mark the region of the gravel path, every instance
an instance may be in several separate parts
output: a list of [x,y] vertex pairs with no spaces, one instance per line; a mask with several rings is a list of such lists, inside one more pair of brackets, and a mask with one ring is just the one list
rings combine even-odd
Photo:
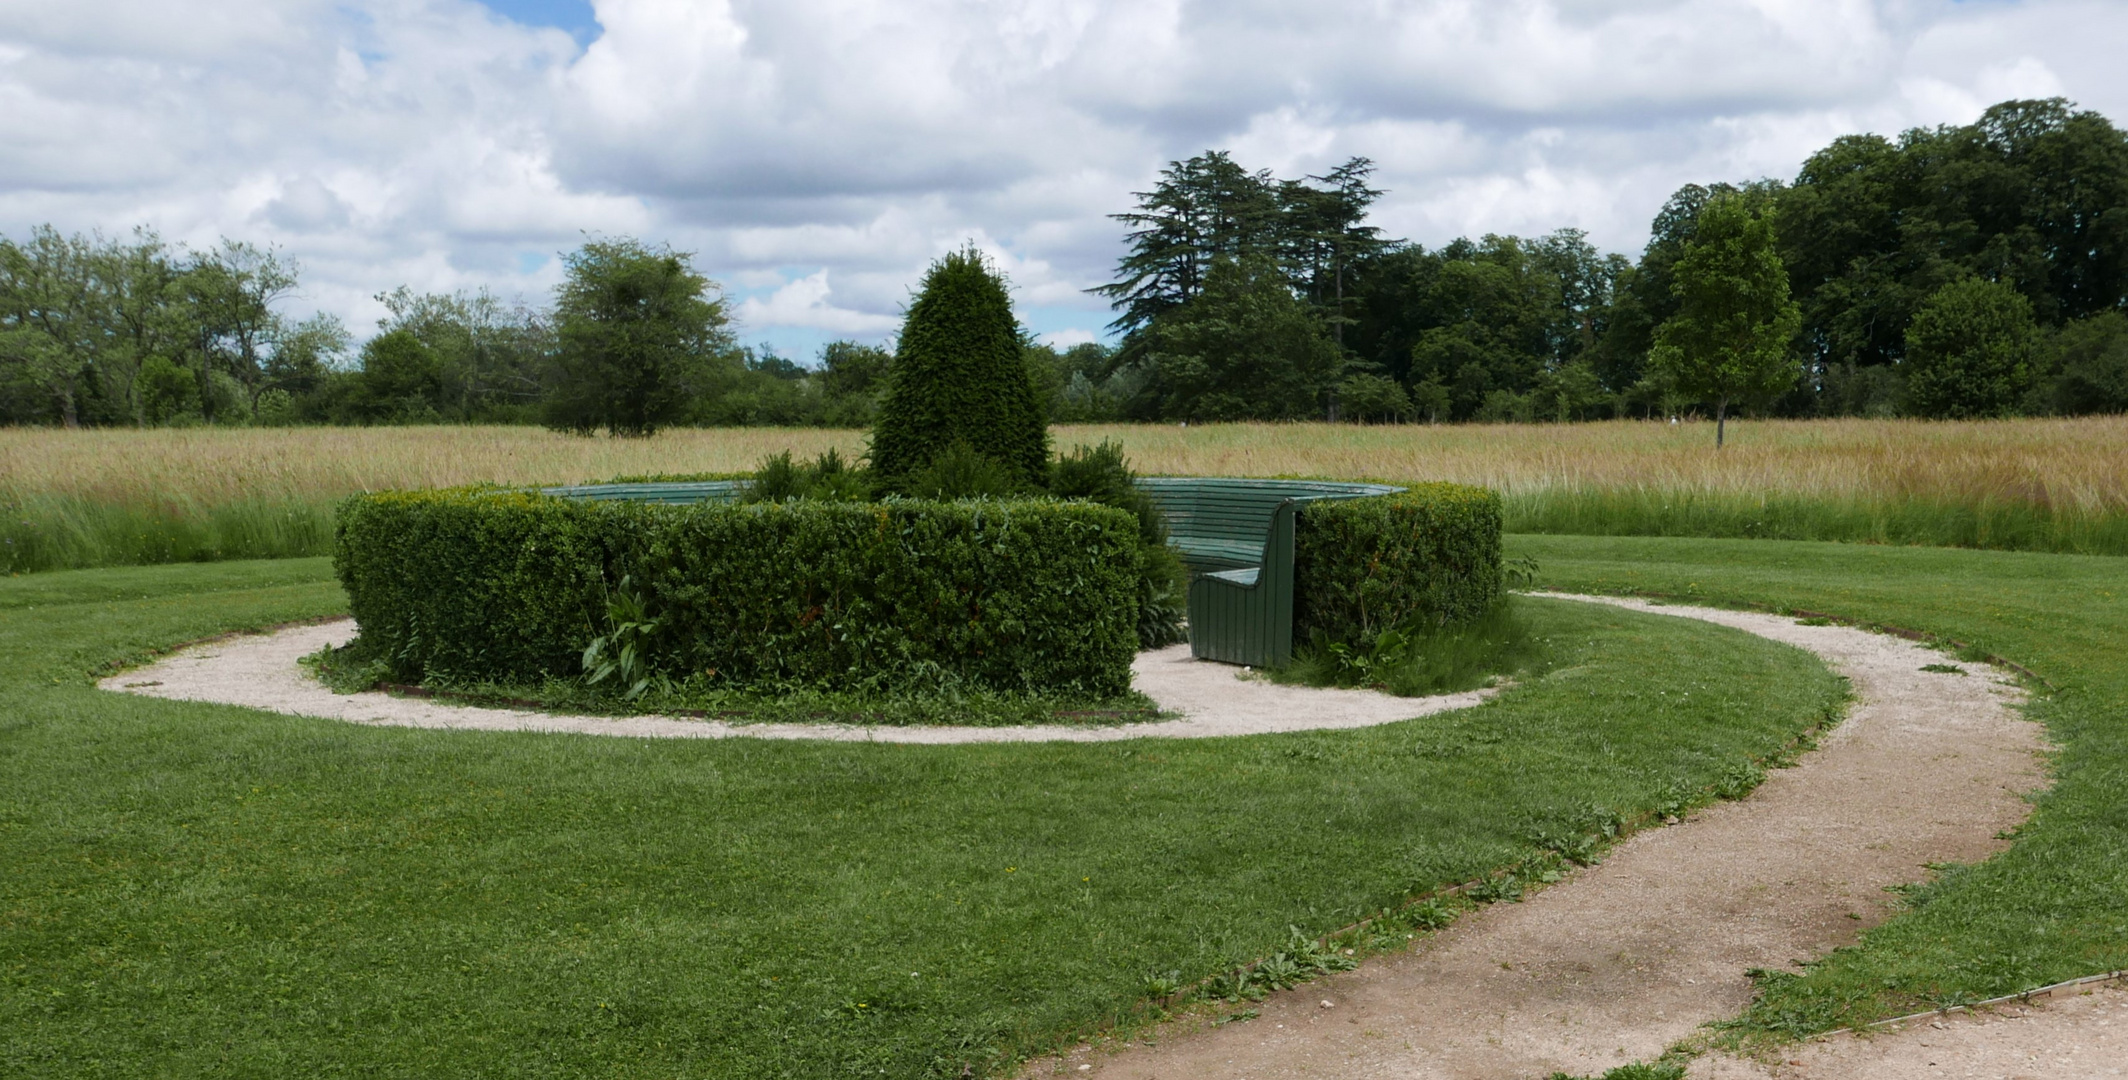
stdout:
[[[1602,862],[1525,901],[1485,907],[1416,948],[1268,999],[1258,1019],[1216,1028],[1154,1031],[1148,1043],[1090,1050],[1033,1064],[1028,1073],[1170,1080],[1193,1078],[1379,1077],[1532,1080],[1560,1071],[1583,1076],[1656,1055],[1704,1023],[1734,1015],[1751,1001],[1750,967],[1786,969],[1848,943],[1891,912],[1889,886],[1924,879],[1926,863],[1981,860],[2004,846],[1994,836],[2027,816],[2023,793],[2042,784],[2040,730],[2013,710],[2017,691],[1984,666],[1964,664],[1965,675],[1921,671],[1946,656],[1898,638],[1767,615],[1606,600],[1623,606],[1717,623],[1808,648],[1851,679],[1857,698],[1848,718],[1794,769],[1778,770],[1746,800],[1709,807],[1675,826],[1643,832],[1621,844]],[[1866,1052],[1910,1035],[1884,1035],[1846,1056],[1813,1047],[1819,1069],[1794,1076],[1859,1078],[1898,1075]],[[1699,1063],[1702,1077],[1760,1079],[1759,1066],[1724,1059]],[[2047,1067],[2031,1075],[2083,1075]]]
[[357,629],[350,619],[263,634],[239,636],[185,649],[145,667],[103,679],[102,688],[159,697],[242,705],[280,713],[379,725],[458,729],[564,732],[628,737],[691,738],[738,737],[935,744],[1052,741],[1093,742],[1145,738],[1194,738],[1372,726],[1474,705],[1493,694],[1488,690],[1421,698],[1401,698],[1373,691],[1288,687],[1240,677],[1233,666],[1192,660],[1186,645],[1141,654],[1134,663],[1134,686],[1180,719],[1113,726],[927,727],[868,727],[846,724],[735,724],[722,721],[656,716],[620,717],[579,716],[473,706],[375,692],[346,695],[331,692],[296,663],[302,656],[352,640]]
[[2128,1077],[2128,990],[2115,986],[2044,999],[2032,1005],[2015,1005],[1911,1023],[1897,1031],[1861,1036],[1839,1036],[1792,1049],[1771,1065],[1716,1056],[1694,1064],[1692,1080],[2024,1080],[2098,1080]]

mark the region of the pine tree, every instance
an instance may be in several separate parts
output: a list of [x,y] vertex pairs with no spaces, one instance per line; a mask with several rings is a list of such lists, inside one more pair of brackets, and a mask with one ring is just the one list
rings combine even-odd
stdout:
[[892,376],[872,432],[870,455],[872,467],[893,487],[958,443],[1001,465],[1023,484],[1039,487],[1047,471],[1048,439],[1046,420],[1024,364],[1018,325],[1004,282],[980,252],[972,247],[949,254],[932,265],[905,317],[892,367]]

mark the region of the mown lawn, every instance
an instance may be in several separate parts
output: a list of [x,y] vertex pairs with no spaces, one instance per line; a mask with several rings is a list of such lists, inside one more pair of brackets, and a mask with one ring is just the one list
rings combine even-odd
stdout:
[[1977,866],[1955,870],[1913,897],[1915,908],[1869,933],[1858,947],[1837,952],[1800,979],[1779,979],[1747,1018],[1747,1031],[1778,1035],[1819,1031],[1930,1006],[1982,999],[2128,966],[2128,561],[2118,558],[1768,541],[1520,536],[1511,538],[1510,553],[1539,560],[1542,585],[1555,589],[1664,595],[1715,603],[1812,610],[1933,633],[2026,665],[2060,689],[2036,697],[2031,709],[2060,746],[2053,784],[2008,852]]
[[[1423,891],[1530,859],[1538,838],[1649,810],[1721,783],[1823,718],[1844,688],[1807,654],[1704,625],[1558,601],[1526,604],[1555,666],[1486,707],[1363,731],[1140,744],[942,747],[671,741],[378,729],[107,694],[90,685],[105,664],[215,632],[333,613],[345,604],[322,559],[52,573],[0,583],[0,1076],[957,1076],[1057,1042],[1134,1006],[1151,977],[1201,978]],[[1557,582],[1572,574],[1564,559],[1540,553]]]

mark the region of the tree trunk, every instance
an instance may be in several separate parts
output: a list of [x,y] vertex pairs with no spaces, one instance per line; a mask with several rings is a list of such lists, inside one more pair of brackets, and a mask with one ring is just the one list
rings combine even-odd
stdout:
[[1718,449],[1722,447],[1724,443],[1725,419],[1727,398],[1720,398],[1717,404],[1717,445]]

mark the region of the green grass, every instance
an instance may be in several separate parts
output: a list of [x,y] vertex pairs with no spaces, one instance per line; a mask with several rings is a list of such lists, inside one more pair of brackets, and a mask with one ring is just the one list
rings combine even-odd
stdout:
[[1310,686],[1368,686],[1399,696],[1419,696],[1458,692],[1491,685],[1503,677],[1540,674],[1552,664],[1545,641],[1537,636],[1519,608],[1528,601],[1510,595],[1481,617],[1466,624],[1386,631],[1371,642],[1355,648],[1302,646],[1288,664],[1265,670],[1265,676],[1277,683]]
[[0,581],[0,1003],[0,1074],[11,1076],[290,1075],[954,1076],[1087,1031],[1134,1008],[1152,987],[1188,984],[1376,911],[1416,893],[1529,861],[1560,837],[1727,789],[1835,708],[1843,687],[1808,655],[1735,632],[1606,608],[1537,600],[1525,609],[1559,666],[1478,709],[1360,731],[1171,742],[943,747],[652,740],[374,728],[96,692],[89,673],[186,639],[343,610],[322,559],[44,575]]
[[1981,864],[1954,869],[1909,896],[1912,909],[1867,934],[1857,947],[1836,952],[1799,977],[1773,977],[1739,1030],[1750,1036],[1793,1036],[1914,1011],[2012,993],[2074,977],[2128,967],[2128,560],[2096,557],[1756,541],[1516,536],[1509,552],[1539,560],[1542,585],[1557,589],[1654,594],[1713,603],[1810,610],[1933,633],[2026,665],[2059,690],[2037,696],[2029,708],[2060,747],[2053,764],[2055,780],[2007,852]]
[[2128,515],[2115,510],[2088,510],[1982,495],[1966,502],[1892,496],[1865,499],[1648,490],[1558,490],[1511,493],[1504,498],[1505,524],[1510,532],[1546,534],[1804,540],[2128,556]]
[[123,503],[72,496],[37,495],[0,501],[0,575],[62,569],[246,559],[303,557],[330,554],[335,504],[328,500],[251,499],[219,504],[202,504],[183,498],[159,499],[152,503]]

